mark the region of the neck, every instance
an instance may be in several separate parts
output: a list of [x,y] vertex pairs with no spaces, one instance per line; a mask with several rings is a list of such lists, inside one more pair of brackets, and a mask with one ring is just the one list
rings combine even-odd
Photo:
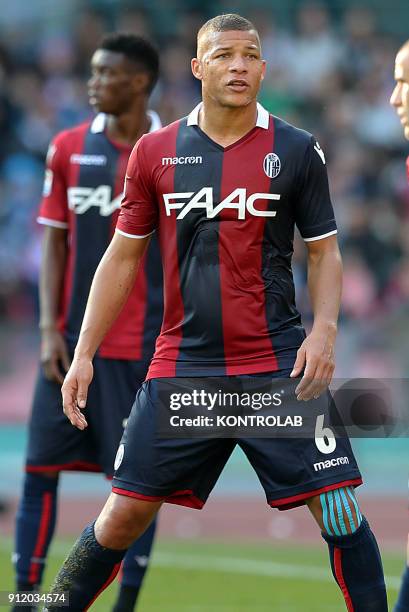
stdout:
[[118,116],[108,115],[106,128],[107,136],[122,144],[130,145],[134,145],[137,140],[144,134],[149,131],[151,119],[147,114],[147,103],[145,102],[142,104],[134,105],[132,108]]
[[210,138],[222,146],[228,146],[241,138],[255,127],[257,118],[257,104],[256,99],[244,107],[226,107],[215,105],[213,100],[207,100],[204,96],[202,105],[199,115],[199,126]]

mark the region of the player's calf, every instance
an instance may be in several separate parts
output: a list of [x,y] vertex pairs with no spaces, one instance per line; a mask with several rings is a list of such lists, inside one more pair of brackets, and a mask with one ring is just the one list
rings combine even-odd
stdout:
[[407,555],[407,559],[405,568],[403,573],[401,585],[397,601],[394,608],[394,612],[409,612],[409,536],[408,534]]
[[144,579],[145,574],[148,568],[150,556],[156,528],[156,519],[149,526],[142,536],[137,539],[128,550],[124,558],[121,569],[120,588],[117,599],[112,612],[133,612],[139,595],[140,589]]
[[31,591],[41,584],[48,548],[55,529],[58,480],[58,473],[53,473],[52,477],[46,474],[36,473],[26,473],[23,491],[16,517],[16,536],[15,551],[13,556],[16,573],[16,586],[18,591]]
[[104,507],[95,523],[95,533],[98,540],[102,546],[115,549],[126,549],[145,531],[156,515],[163,502],[151,502],[139,500],[123,495],[119,495],[115,493],[111,493]]
[[[87,609],[96,597],[101,592],[113,581],[119,570],[121,562],[127,550],[113,550],[101,546],[96,539],[94,529],[94,522],[86,527],[70,552],[50,589],[51,593],[65,593],[69,602],[67,610],[79,612]],[[49,611],[60,609],[51,605],[44,609]]]
[[346,487],[324,493],[308,500],[307,504],[321,528],[323,537],[328,544],[331,566],[334,577],[342,592],[349,612],[387,612],[387,598],[381,559],[376,540],[365,518],[361,513],[352,488]]
[[[119,570],[121,562],[128,548],[146,529],[159,509],[161,503],[139,501],[131,498],[117,495],[112,493],[96,522],[86,527],[66,559],[53,584],[50,588],[50,592],[57,593],[66,592],[69,599],[69,605],[65,610],[78,612],[86,610],[102,591],[113,581]],[[46,610],[50,612],[58,609],[51,605]]]

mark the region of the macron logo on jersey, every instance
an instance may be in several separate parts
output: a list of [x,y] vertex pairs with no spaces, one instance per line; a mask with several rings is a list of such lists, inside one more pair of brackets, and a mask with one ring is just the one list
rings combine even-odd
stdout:
[[107,163],[107,157],[104,155],[98,155],[76,154],[72,154],[70,157],[70,162],[73,164],[92,166],[105,166]]
[[195,194],[194,192],[186,192],[163,194],[166,212],[167,217],[171,215],[172,210],[180,210],[177,219],[183,219],[191,211],[195,209],[202,209],[206,211],[206,218],[215,218],[223,209],[237,209],[237,219],[242,220],[246,219],[246,212],[253,216],[260,217],[276,217],[276,210],[261,210],[256,207],[259,200],[280,200],[281,196],[279,194],[265,193],[255,193],[248,196],[245,188],[238,188],[229,194],[226,198],[219,202],[214,202],[212,187],[204,187]]
[[175,165],[186,165],[201,164],[203,163],[202,156],[188,156],[184,157],[162,157],[162,166]]

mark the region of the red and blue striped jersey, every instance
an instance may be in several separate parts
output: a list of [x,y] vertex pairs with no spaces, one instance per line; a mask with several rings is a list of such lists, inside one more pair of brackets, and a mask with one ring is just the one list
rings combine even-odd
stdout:
[[141,237],[158,230],[164,273],[165,310],[163,325],[147,377],[200,376],[231,375],[281,370],[293,366],[296,352],[306,335],[295,302],[291,263],[295,224],[306,242],[320,239],[337,232],[329,191],[324,154],[313,136],[270,114],[259,104],[256,126],[240,140],[224,148],[207,136],[198,125],[199,106],[189,116],[139,140],[131,155],[126,175],[125,192],[116,230],[129,237]]
[[[113,235],[123,194],[125,172],[132,147],[113,142],[107,136],[105,130],[106,115],[98,114],[94,120],[60,133],[55,137],[49,148],[43,195],[38,218],[39,223],[66,229],[68,250],[59,314],[58,325],[70,346],[74,347],[77,341],[92,280],[96,269]],[[159,332],[163,314],[163,284],[159,248],[156,240],[151,243],[138,274],[138,280],[123,310],[101,344],[98,353],[101,357],[120,359],[147,359],[152,355],[156,338]],[[151,131],[160,128],[160,120],[156,113],[151,112]]]

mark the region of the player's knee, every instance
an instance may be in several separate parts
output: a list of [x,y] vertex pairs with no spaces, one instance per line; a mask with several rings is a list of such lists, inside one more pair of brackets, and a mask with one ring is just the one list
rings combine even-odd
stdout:
[[344,536],[354,533],[359,527],[362,521],[362,516],[352,487],[342,487],[342,488],[329,491],[308,500],[308,505],[323,532],[327,535],[334,536]]
[[123,549],[128,548],[139,537],[144,533],[154,518],[161,505],[161,502],[148,502],[112,493],[111,494],[95,524],[95,534],[98,541],[102,546],[114,549]]
[[23,498],[41,498],[44,493],[49,493],[56,494],[59,480],[58,477],[58,472],[56,472],[56,477],[50,477],[48,472],[34,472],[36,473],[27,472],[24,479],[23,494]]
[[44,478],[50,479],[54,480],[59,478],[59,474],[61,474],[57,471],[46,471],[42,472],[37,472],[38,475]]

